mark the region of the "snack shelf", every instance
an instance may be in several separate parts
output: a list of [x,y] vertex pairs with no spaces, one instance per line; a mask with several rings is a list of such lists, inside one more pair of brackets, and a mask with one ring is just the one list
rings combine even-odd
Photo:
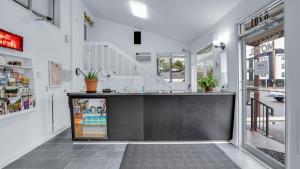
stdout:
[[0,120],[5,119],[11,118],[34,111],[36,107],[35,89],[34,78],[34,74],[32,64],[32,59],[27,57],[10,55],[4,53],[0,53]]
[[32,69],[32,67],[20,66],[15,65],[11,65],[5,64],[7,65],[1,64],[0,65],[2,67],[10,67],[15,68],[28,69]]

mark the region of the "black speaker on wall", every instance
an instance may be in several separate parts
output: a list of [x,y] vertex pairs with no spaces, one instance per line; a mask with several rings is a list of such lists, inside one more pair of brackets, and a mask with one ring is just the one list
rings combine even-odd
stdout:
[[141,31],[134,31],[134,45],[140,45],[141,43]]

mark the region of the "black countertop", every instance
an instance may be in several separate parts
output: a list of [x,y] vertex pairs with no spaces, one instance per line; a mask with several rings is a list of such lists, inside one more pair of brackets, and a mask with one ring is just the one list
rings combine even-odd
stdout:
[[75,97],[86,96],[84,97],[89,96],[149,96],[153,95],[155,96],[159,95],[166,96],[207,96],[229,95],[235,95],[235,92],[216,92],[198,93],[193,92],[175,93],[154,93],[156,92],[150,93],[100,93],[102,92],[96,93],[95,93],[77,92],[70,92],[72,93],[67,93],[68,96],[77,96]]

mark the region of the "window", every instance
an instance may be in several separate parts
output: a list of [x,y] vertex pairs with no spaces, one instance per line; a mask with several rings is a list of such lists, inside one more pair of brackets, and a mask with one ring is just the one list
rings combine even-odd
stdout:
[[171,66],[171,60],[168,58],[158,58],[157,60],[158,64],[157,62],[158,66],[157,71],[158,76],[159,76],[165,80],[169,82],[171,82],[171,76],[170,78],[171,72],[170,74]]
[[59,0],[12,0],[22,6],[31,11],[43,20],[45,20],[57,26],[59,26],[59,11],[60,13],[59,6]]
[[185,59],[183,58],[172,58],[171,61],[172,64],[171,75],[172,82],[184,82],[185,80]]
[[84,41],[88,41],[88,27],[85,23],[84,26]]
[[185,58],[171,58],[165,57],[167,58],[161,57],[157,59],[157,73],[160,77],[169,82],[185,82]]
[[197,80],[198,80],[205,76],[205,66],[203,61],[201,64],[200,62],[197,66]]
[[211,59],[209,60],[208,60],[201,62],[197,65],[197,80],[198,80],[205,76],[210,75],[214,75],[214,73],[213,60]]
[[24,7],[28,9],[30,8],[30,0],[12,0]]
[[281,67],[283,69],[285,69],[285,64],[282,64]]
[[285,72],[282,72],[282,75],[281,75],[283,79],[285,76]]

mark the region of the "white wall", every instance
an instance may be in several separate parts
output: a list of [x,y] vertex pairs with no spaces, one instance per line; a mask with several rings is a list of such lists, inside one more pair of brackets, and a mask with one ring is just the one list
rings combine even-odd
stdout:
[[[48,89],[48,62],[49,60],[63,63],[63,69],[70,69],[70,44],[64,42],[64,34],[70,34],[70,0],[65,0],[61,1],[61,22],[62,20],[61,28],[56,27],[51,24],[44,21],[36,21],[36,16],[31,13],[27,10],[10,0],[1,0],[0,13],[1,28],[6,30],[24,36],[24,52],[15,52],[11,50],[0,48],[0,53],[4,53],[14,55],[18,55],[30,58],[32,58],[34,71],[37,102],[37,111],[10,119],[2,120],[0,122],[0,134],[1,138],[0,143],[0,168],[6,165],[38,145],[55,134],[51,132],[51,118],[50,97],[53,93],[55,99],[54,103],[55,129],[56,131],[70,125],[69,118],[69,112],[66,94],[64,91],[70,89],[70,83],[64,83],[63,87],[60,88]],[[39,73],[39,78],[37,75]]]
[[295,72],[300,72],[300,68],[299,66],[300,60],[299,53],[300,25],[299,21],[300,15],[300,0],[285,0],[285,37],[286,45],[285,43],[286,61],[286,103],[287,125],[287,169],[298,169],[300,165],[300,115],[299,117],[300,112],[299,95],[300,97],[299,83],[300,85],[299,74]]
[[81,0],[71,0],[71,12],[72,16],[70,22],[71,20],[71,55],[72,71],[73,75],[72,90],[77,92],[83,90],[84,90],[85,85],[82,76],[76,76],[74,70],[77,68],[81,68],[82,71],[83,69],[83,54],[84,34],[84,12],[86,12],[90,17],[94,18],[88,8],[83,4]]
[[[129,55],[135,58],[135,53],[140,52],[152,52],[152,59],[151,63],[144,65],[151,71],[156,74],[156,64],[157,66],[156,59],[158,53],[175,53],[182,52],[182,49],[187,49],[189,48],[187,44],[181,43],[177,41],[160,36],[146,31],[141,30],[142,32],[142,45],[133,45],[133,32],[140,29],[110,21],[102,18],[93,17],[95,22],[94,27],[90,29],[89,36],[89,41],[94,41],[109,42],[115,45]],[[172,90],[183,90],[187,88],[185,83],[172,83]],[[189,63],[188,58],[186,63]],[[188,74],[186,78],[189,78]],[[189,79],[186,80],[189,81]]]
[[[192,53],[196,52],[200,49],[213,41],[218,39],[223,36],[227,36],[230,38],[226,44],[226,49],[228,60],[228,90],[233,91],[239,93],[239,76],[240,68],[239,70],[240,59],[238,55],[238,47],[237,28],[237,24],[241,22],[248,17],[253,14],[258,10],[268,4],[271,0],[253,0],[249,1],[243,1],[225,16],[214,26],[204,33],[198,38],[192,42],[190,48]],[[241,124],[238,123],[241,121],[241,116],[237,113],[236,113],[235,120],[235,126],[233,142],[238,145],[238,138],[242,136],[239,133],[239,128],[241,128]],[[240,112],[238,110],[238,105],[239,103],[237,98],[236,107],[236,112]]]

